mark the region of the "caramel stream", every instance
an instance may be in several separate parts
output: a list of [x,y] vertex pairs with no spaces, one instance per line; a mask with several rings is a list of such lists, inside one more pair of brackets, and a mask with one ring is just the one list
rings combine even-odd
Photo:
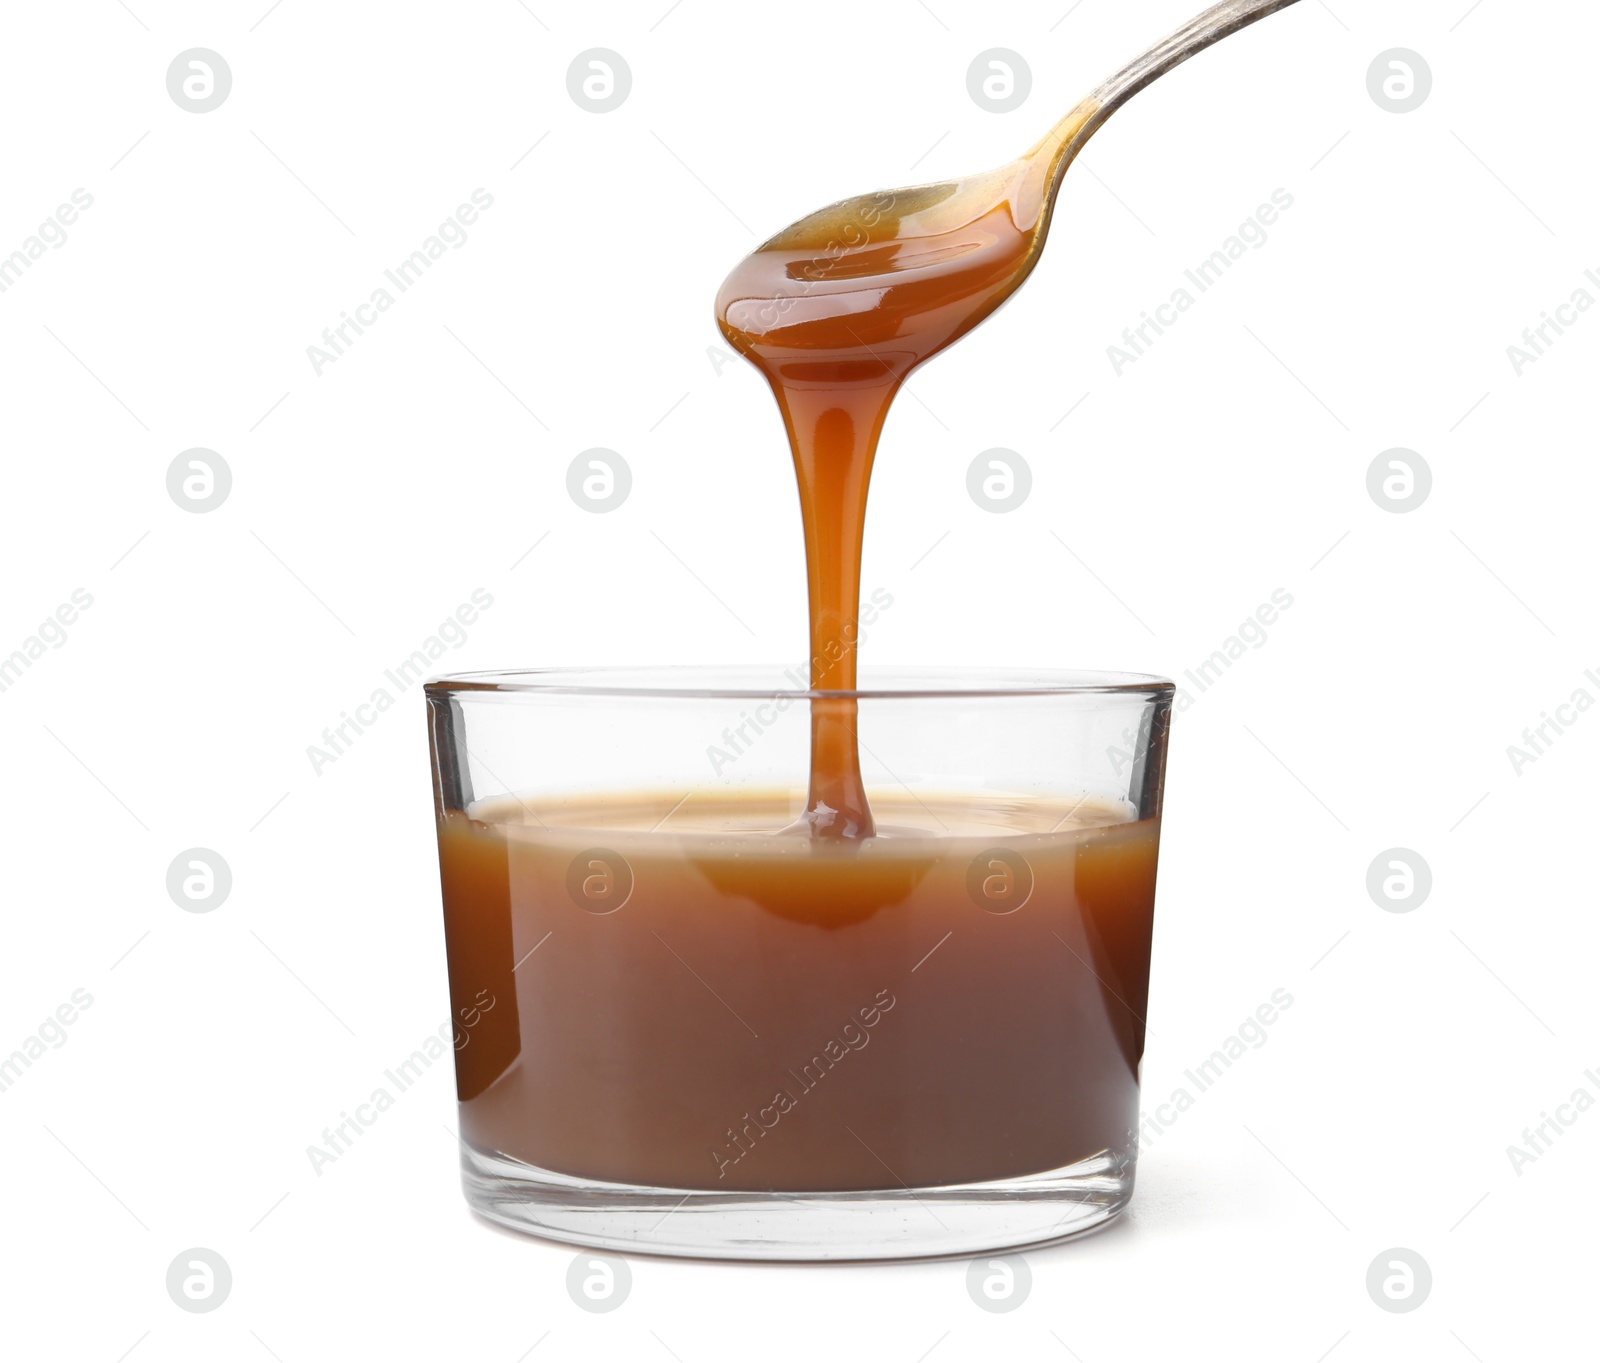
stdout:
[[[1054,186],[1075,152],[1074,140],[1100,107],[1089,99],[1073,110],[1036,148],[1017,161],[978,176],[847,199],[796,222],[745,258],[725,280],[715,304],[722,333],[769,380],[784,419],[798,479],[807,557],[812,691],[854,692],[862,548],[868,490],[876,448],[892,402],[910,372],[984,321],[1021,285],[1034,266],[1048,228]],[[813,698],[810,785],[804,818],[819,839],[858,840],[874,836],[875,827],[860,775],[856,699],[840,696]]]

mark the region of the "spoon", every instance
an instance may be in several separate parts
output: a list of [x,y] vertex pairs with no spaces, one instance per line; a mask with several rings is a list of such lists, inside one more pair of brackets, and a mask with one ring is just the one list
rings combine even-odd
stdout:
[[[1151,48],[1090,93],[1027,154],[997,169],[965,178],[849,198],[802,218],[759,247],[731,273],[717,297],[717,316],[726,339],[778,383],[787,378],[828,382],[885,378],[895,381],[985,319],[1025,280],[1042,252],[1059,188],[1069,163],[1112,114],[1146,86],[1214,43],[1285,7],[1297,0],[1223,0]],[[822,352],[867,358],[865,370],[815,369],[804,364]]]

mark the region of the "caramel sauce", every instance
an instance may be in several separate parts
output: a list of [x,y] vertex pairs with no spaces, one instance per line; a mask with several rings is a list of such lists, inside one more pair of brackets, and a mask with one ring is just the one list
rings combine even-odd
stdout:
[[[913,370],[969,332],[1004,303],[1032,271],[1049,224],[1052,184],[1065,169],[1074,140],[1098,109],[1086,100],[1025,157],[984,175],[846,199],[794,223],[743,260],[723,283],[715,306],[723,335],[769,380],[785,423],[798,481],[806,548],[813,691],[847,692],[855,690],[861,558],[869,483],[878,442],[894,397]],[[856,700],[844,696],[813,699],[810,795],[804,817],[818,838],[852,841],[872,837],[876,828],[861,781]]]
[[[722,285],[716,308],[725,337],[768,378],[786,426],[798,481],[807,557],[812,698],[809,789],[766,796],[715,790],[554,800],[463,797],[463,808],[441,808],[439,835],[453,1006],[477,1019],[456,1059],[463,1136],[472,1147],[569,1177],[680,1190],[842,1191],[963,1184],[1029,1176],[1099,1158],[1125,1160],[1136,1122],[1160,820],[1124,807],[1029,794],[873,792],[877,821],[861,777],[856,690],[861,551],[872,462],[890,405],[909,374],[990,316],[1028,277],[1047,231],[1053,185],[1100,106],[1086,101],[1027,156],[988,174],[846,200],[792,225],[747,257]],[[1025,904],[986,902],[997,847],[1016,852],[1032,869]],[[436,745],[453,741],[445,716],[436,720]]]

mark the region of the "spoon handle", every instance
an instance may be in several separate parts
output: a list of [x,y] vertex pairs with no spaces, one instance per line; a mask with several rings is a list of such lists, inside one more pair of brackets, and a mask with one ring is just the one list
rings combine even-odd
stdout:
[[1155,80],[1214,43],[1292,4],[1298,0],[1224,0],[1201,14],[1138,57],[1102,84],[1092,96],[1101,107],[1101,121]]
[[1223,0],[1167,36],[1106,80],[1047,136],[1039,149],[1049,149],[1056,176],[1113,113],[1151,83],[1216,42],[1292,4],[1298,0]]
[[1200,14],[1132,61],[1103,83],[1052,130],[1027,159],[1047,166],[1043,187],[1047,215],[1066,168],[1108,118],[1144,88],[1212,44],[1292,4],[1298,0],[1225,0]]

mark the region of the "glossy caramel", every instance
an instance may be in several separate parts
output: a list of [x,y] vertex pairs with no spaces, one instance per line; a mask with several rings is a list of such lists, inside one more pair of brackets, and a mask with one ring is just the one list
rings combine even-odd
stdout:
[[[984,175],[847,199],[799,220],[757,249],[734,269],[720,289],[715,307],[723,335],[767,377],[782,413],[797,474],[806,547],[813,691],[855,690],[861,558],[869,482],[880,433],[899,387],[916,367],[955,342],[996,310],[1030,274],[1048,228],[1053,187],[1098,106],[1085,101],[1027,156]],[[810,796],[805,817],[820,838],[856,840],[873,836],[874,822],[861,784],[855,701],[844,697],[813,700]]]

